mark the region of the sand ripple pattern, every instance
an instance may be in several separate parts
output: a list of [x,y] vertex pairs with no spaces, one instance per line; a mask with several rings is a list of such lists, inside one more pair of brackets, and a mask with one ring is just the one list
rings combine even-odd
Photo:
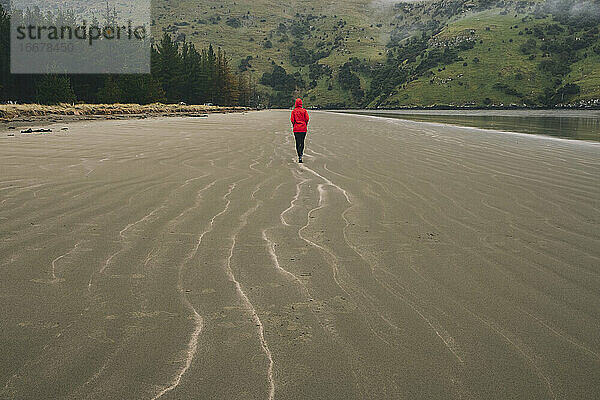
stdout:
[[325,398],[330,399],[597,399],[600,387],[600,145],[365,116],[313,112],[304,164],[296,164],[287,111],[267,111],[258,113],[215,115],[203,119],[183,118],[71,123],[68,133],[10,138],[0,149],[0,320],[3,341],[0,359],[0,398],[265,399]]

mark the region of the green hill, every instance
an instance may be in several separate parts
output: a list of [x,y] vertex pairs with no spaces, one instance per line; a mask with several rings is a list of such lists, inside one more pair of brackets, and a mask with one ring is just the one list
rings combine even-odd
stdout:
[[[281,66],[291,75],[298,72],[305,83],[293,86],[295,90],[286,91],[286,96],[291,96],[293,91],[298,95],[315,91],[309,89],[310,77],[309,65],[318,63],[329,66],[333,72],[352,56],[374,63],[384,59],[386,45],[395,26],[390,25],[392,19],[387,7],[381,9],[369,0],[354,0],[332,3],[312,0],[302,1],[261,0],[249,1],[231,1],[209,0],[200,2],[186,1],[156,0],[154,4],[154,35],[158,36],[161,31],[168,32],[175,38],[191,41],[200,47],[210,44],[223,48],[232,60],[232,65],[242,71],[246,71],[257,83],[265,72],[271,72],[274,66]],[[347,93],[339,90],[332,77],[318,80],[320,104],[337,103],[347,97]],[[272,87],[261,86],[264,91],[272,93]],[[327,91],[328,86],[335,87],[335,91]]]
[[352,0],[334,3],[311,0],[303,1],[260,0],[250,1],[221,1],[157,0],[154,4],[154,36],[167,31],[175,40],[192,42],[201,47],[212,44],[223,48],[231,59],[233,67],[249,75],[270,98],[273,105],[287,105],[292,96],[304,96],[310,106],[331,107],[418,107],[438,105],[471,106],[513,105],[546,106],[600,99],[600,50],[597,30],[600,1],[526,1],[452,0],[401,2],[381,0]]
[[442,105],[463,106],[467,105],[484,106],[528,105],[533,106],[553,105],[557,103],[573,103],[600,98],[600,39],[597,26],[578,29],[556,22],[552,16],[513,15],[501,15],[497,9],[475,14],[450,24],[430,40],[428,48],[415,64],[431,56],[439,46],[449,46],[462,41],[473,44],[460,49],[455,60],[451,62],[441,62],[399,87],[389,96],[381,96],[370,106],[399,107]]

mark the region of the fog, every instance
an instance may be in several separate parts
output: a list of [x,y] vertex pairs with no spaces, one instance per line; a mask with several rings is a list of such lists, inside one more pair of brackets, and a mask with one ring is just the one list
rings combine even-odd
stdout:
[[600,0],[584,0],[580,1],[560,0],[548,0],[546,3],[549,12],[563,14],[567,13],[573,15],[578,15],[585,14],[596,15],[600,14]]

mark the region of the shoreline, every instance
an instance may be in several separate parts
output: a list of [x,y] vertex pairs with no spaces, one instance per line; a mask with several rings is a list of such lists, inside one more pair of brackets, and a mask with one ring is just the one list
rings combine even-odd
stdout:
[[530,133],[507,130],[488,128],[465,125],[460,125],[449,123],[429,121],[418,121],[409,119],[397,118],[392,116],[380,115],[374,115],[358,113],[354,113],[335,111],[327,111],[334,114],[347,115],[377,119],[384,118],[394,121],[394,120],[413,124],[425,124],[437,127],[452,128],[456,129],[473,130],[518,136],[525,138],[535,138],[541,140],[562,141],[566,142],[598,146],[600,142],[588,139],[576,139],[539,133]]
[[[343,110],[332,110],[327,112],[349,115],[368,116],[380,118],[396,119],[413,122],[438,124],[449,126],[480,129],[540,136],[596,143],[600,141],[599,129],[600,125],[600,111],[594,110],[549,110],[423,110],[357,110],[353,111]],[[551,121],[560,121],[560,127],[555,123]]]
[[68,123],[82,121],[105,120],[143,119],[155,117],[203,117],[209,114],[246,112],[255,110],[248,107],[230,107],[195,105],[169,105],[156,103],[148,105],[126,104],[116,104],[112,105],[100,104],[84,104],[72,105],[64,104],[53,106],[47,106],[34,104],[12,105],[0,104],[0,131],[13,130],[24,127],[39,126],[46,126],[57,123]]
[[[404,107],[391,107],[369,108],[346,108],[342,110],[349,111],[367,110],[372,111],[492,111],[496,110],[500,111],[505,110],[541,111],[568,111],[566,110],[581,111],[587,110],[596,111],[600,110],[600,103],[590,106],[580,106],[576,105],[564,107],[555,107],[551,108],[547,107],[533,107],[511,106],[499,106],[481,107],[438,105],[426,106]],[[325,111],[338,110],[341,109],[334,106],[324,106],[317,109]]]

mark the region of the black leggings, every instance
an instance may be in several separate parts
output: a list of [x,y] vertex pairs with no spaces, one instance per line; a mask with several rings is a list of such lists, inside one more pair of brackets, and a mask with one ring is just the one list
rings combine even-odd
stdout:
[[304,143],[306,135],[306,132],[294,132],[297,153],[300,158],[303,156],[304,147]]

